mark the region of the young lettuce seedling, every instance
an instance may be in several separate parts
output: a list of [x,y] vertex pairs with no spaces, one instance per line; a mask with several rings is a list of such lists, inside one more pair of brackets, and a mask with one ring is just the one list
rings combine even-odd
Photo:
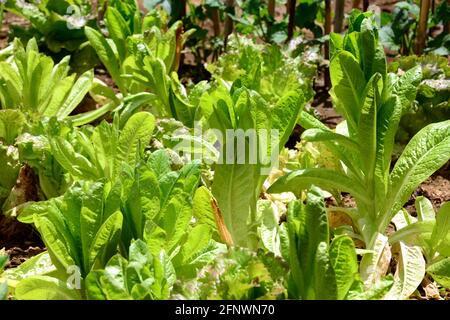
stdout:
[[288,282],[288,291],[291,298],[307,300],[315,300],[372,299],[376,299],[381,297],[389,291],[393,283],[392,278],[387,277],[381,281],[376,289],[366,291],[358,273],[358,263],[353,240],[347,236],[336,236],[330,244],[329,226],[326,207],[320,189],[313,187],[307,194],[306,204],[298,200],[294,201],[289,204],[287,215],[287,224],[289,239],[289,263],[291,271]]

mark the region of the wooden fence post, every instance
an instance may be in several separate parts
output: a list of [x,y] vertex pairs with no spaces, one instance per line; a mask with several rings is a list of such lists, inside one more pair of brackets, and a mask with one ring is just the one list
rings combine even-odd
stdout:
[[[325,0],[325,21],[324,30],[326,35],[330,34],[331,30],[331,0]],[[324,81],[325,87],[329,88],[331,85],[329,69],[326,69],[324,75]],[[324,47],[324,51],[325,59],[329,59],[329,41],[326,41]]]
[[269,0],[268,5],[268,11],[270,16],[274,18],[275,16],[275,0]]
[[288,6],[288,12],[289,16],[288,25],[288,32],[287,41],[291,40],[293,36],[295,25],[295,16],[296,4],[296,0],[288,0],[287,4]]
[[369,0],[363,0],[363,11],[366,12],[369,6]]
[[233,22],[232,18],[227,15],[231,12],[234,13],[234,0],[226,0],[225,3],[227,8],[226,11],[227,14],[225,18],[224,29],[224,47],[226,50],[228,36],[233,32]]
[[426,44],[427,36],[427,31],[428,15],[430,7],[430,0],[421,0],[420,3],[420,9],[419,24],[417,29],[416,36],[415,52],[418,56],[422,54]]
[[335,0],[335,10],[334,25],[334,29],[333,31],[337,33],[341,33],[343,28],[344,18],[344,14],[345,0]]

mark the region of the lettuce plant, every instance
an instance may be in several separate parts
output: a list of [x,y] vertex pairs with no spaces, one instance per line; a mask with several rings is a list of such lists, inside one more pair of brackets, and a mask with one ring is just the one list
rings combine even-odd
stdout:
[[[304,102],[302,91],[289,91],[273,104],[267,101],[256,92],[245,88],[237,89],[230,94],[225,87],[219,86],[210,92],[205,94],[201,97],[197,116],[205,121],[208,127],[216,129],[221,132],[223,139],[221,143],[220,161],[214,165],[214,180],[212,186],[212,192],[217,201],[227,227],[231,235],[234,244],[240,246],[255,247],[257,242],[256,237],[256,205],[263,183],[271,168],[273,158],[278,159],[279,150],[286,142],[295,125],[296,121]],[[254,135],[245,137],[241,142],[242,149],[236,148],[236,152],[229,152],[239,137],[229,135],[230,131],[235,134]],[[276,130],[278,137],[272,136],[272,130]]]
[[[81,102],[93,85],[94,74],[92,70],[86,72],[77,78],[76,74],[68,75],[70,56],[64,57],[56,66],[51,58],[39,53],[36,41],[33,37],[28,43],[25,49],[18,39],[14,40],[14,56],[6,61],[0,62],[0,104],[2,109],[16,109],[26,114],[33,122],[41,117],[55,117],[59,120],[71,118],[71,114]],[[111,105],[106,105],[98,110],[81,115],[77,115],[74,119],[78,125],[89,123],[111,110]]]
[[151,253],[146,243],[141,240],[137,240],[132,243],[129,249],[128,260],[124,258],[119,254],[115,255],[107,264],[105,268],[94,271],[89,274],[86,281],[87,298],[91,300],[127,300],[131,299],[136,300],[165,300],[169,299],[172,288],[176,280],[175,271],[167,254],[162,250],[160,254],[155,256]]
[[189,103],[184,87],[180,83],[176,74],[180,63],[181,51],[187,38],[191,32],[183,32],[182,22],[177,22],[168,28],[165,16],[159,11],[152,11],[143,18],[138,10],[132,17],[128,16],[111,5],[106,12],[106,25],[109,32],[109,38],[105,37],[99,32],[87,26],[86,33],[89,41],[116,84],[122,94],[125,98],[118,109],[129,116],[136,109],[143,106],[151,106],[152,112],[162,117],[175,118],[192,127],[194,118],[193,108]]
[[394,141],[403,108],[414,98],[416,90],[415,84],[420,72],[419,67],[410,70],[401,77],[386,73],[386,61],[369,13],[351,15],[349,31],[344,37],[336,34],[331,34],[332,46],[332,56],[330,64],[332,87],[331,94],[337,109],[345,118],[347,127],[346,134],[337,133],[325,128],[310,128],[303,133],[302,138],[308,141],[323,141],[331,151],[339,157],[342,163],[342,170],[314,168],[296,170],[277,180],[270,188],[269,192],[297,191],[304,188],[308,188],[313,184],[328,190],[335,189],[350,193],[356,201],[357,210],[345,210],[352,218],[355,229],[371,252],[364,255],[360,268],[362,278],[367,286],[373,285],[379,277],[374,271],[379,264],[388,240],[384,234],[390,222],[408,199],[417,186],[450,159],[450,121],[435,123],[424,128],[412,138],[391,170],[391,160]]
[[[165,24],[166,22],[164,18],[158,11],[154,11],[142,18],[139,11],[130,17],[113,6],[109,6],[106,12],[105,21],[107,29],[109,33],[108,39],[98,31],[90,27],[86,27],[85,33],[91,45],[95,50],[98,56],[123,94],[136,93],[143,91],[141,86],[136,83],[131,76],[133,66],[142,61],[145,56],[150,56],[154,59],[158,59],[164,64],[165,76],[178,69],[181,50],[186,38],[189,33],[183,33],[181,22],[176,23],[169,28]],[[152,90],[153,86],[148,88]]]
[[142,154],[146,145],[149,143],[155,126],[155,120],[152,114],[145,112],[139,112],[130,117],[121,131],[119,128],[119,120],[117,116],[111,125],[104,121],[91,132],[80,130],[75,130],[71,132],[65,128],[56,129],[54,133],[50,132],[48,143],[51,149],[51,153],[60,164],[71,176],[74,180],[93,180],[105,178],[112,181],[118,178],[124,164],[133,167],[137,164],[138,156]]
[[236,88],[243,87],[256,91],[265,99],[273,103],[291,90],[302,90],[306,102],[313,98],[314,93],[312,89],[312,79],[316,74],[317,56],[312,49],[307,49],[299,54],[294,52],[293,48],[285,48],[274,45],[264,44],[257,44],[254,40],[238,35],[230,35],[227,47],[227,52],[220,56],[216,62],[212,64],[208,64],[207,69],[217,81],[228,83]]
[[354,242],[349,236],[335,236],[330,245],[330,237],[327,213],[320,189],[312,188],[307,195],[306,204],[298,200],[290,202],[287,214],[287,224],[289,239],[289,258],[290,274],[288,282],[289,297],[297,299],[312,300],[374,299],[383,297],[389,290],[393,283],[391,279],[387,278],[380,282],[376,289],[365,291],[363,283],[358,273],[358,265]]
[[[15,294],[18,299],[41,299],[45,298],[60,299],[81,299],[84,295],[84,280],[91,270],[98,268],[104,268],[109,259],[116,253],[121,234],[123,214],[107,202],[107,193],[110,186],[103,182],[81,182],[76,184],[67,191],[63,197],[55,198],[45,202],[40,202],[28,209],[29,213],[20,218],[22,222],[32,222],[40,233],[56,270],[50,275],[42,275],[30,277],[23,280],[16,286]],[[70,278],[71,274],[74,278],[72,283]]]
[[422,79],[417,85],[417,94],[414,100],[410,106],[404,110],[400,124],[400,128],[397,134],[397,141],[403,143],[408,140],[421,129],[428,124],[445,120],[450,118],[450,68],[448,64],[448,59],[432,54],[427,54],[419,57],[414,55],[401,57],[394,60],[389,66],[389,70],[395,73],[407,72],[419,64],[422,70]]
[[[120,179],[114,182],[104,180],[90,181],[78,181],[61,197],[31,204],[22,211],[19,220],[26,223],[34,223],[48,249],[52,261],[56,268],[54,273],[29,277],[19,283],[16,288],[16,295],[19,299],[40,298],[43,293],[38,287],[45,285],[50,287],[48,294],[53,298],[68,298],[75,299],[84,298],[113,299],[119,296],[140,299],[149,295],[153,299],[167,299],[171,292],[174,279],[195,279],[196,270],[211,262],[224,247],[211,240],[211,228],[203,223],[193,223],[194,210],[192,197],[199,181],[198,164],[187,165],[179,171],[172,171],[166,152],[162,150],[151,155],[147,162],[138,164],[130,173],[125,167]],[[79,267],[79,271],[81,287],[71,291],[67,284],[70,279],[65,271],[72,266]],[[121,287],[110,279],[115,275],[109,272],[120,267],[124,277],[130,280],[129,286]],[[138,253],[148,257],[139,268],[134,262]],[[131,280],[134,271],[143,276],[141,281]],[[149,275],[150,269],[155,274]]]
[[92,6],[91,1],[81,0],[68,0],[64,1],[46,0],[41,1],[5,0],[0,6],[4,6],[4,10],[20,16],[28,21],[31,25],[24,28],[19,26],[13,25],[11,27],[13,35],[21,38],[25,40],[34,37],[38,39],[43,39],[43,43],[51,52],[58,53],[63,50],[72,52],[77,50],[86,39],[82,28],[88,25],[93,27],[96,26],[95,14],[92,14]]
[[175,294],[171,298],[178,299],[225,300],[243,300],[262,299],[264,300],[281,299],[286,297],[286,289],[284,285],[285,276],[288,270],[286,264],[282,260],[275,257],[262,250],[255,251],[240,247],[234,247],[217,255],[212,262],[200,269],[195,279],[178,284],[174,289]]

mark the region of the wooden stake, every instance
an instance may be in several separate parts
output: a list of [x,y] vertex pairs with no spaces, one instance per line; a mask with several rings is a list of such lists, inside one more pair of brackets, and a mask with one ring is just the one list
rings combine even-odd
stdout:
[[335,0],[335,9],[334,28],[334,32],[339,33],[341,33],[343,28],[344,18],[344,14],[345,0]]
[[186,8],[187,4],[186,2],[188,1],[184,0],[180,0],[181,2],[181,6],[180,19],[185,17],[186,15],[186,11],[187,13]]
[[[443,29],[444,34],[449,34],[450,32],[450,21],[448,21],[444,26],[444,31]],[[446,0],[448,1],[448,5],[450,5],[450,0]]]
[[291,40],[293,36],[295,25],[295,16],[296,4],[296,0],[288,0],[287,4],[288,8],[289,19],[288,22],[288,32],[287,41]]
[[[232,18],[228,16],[228,13],[225,18],[224,31],[224,48],[226,49],[228,37],[233,31],[233,22]],[[226,4],[227,9],[226,12],[229,13],[233,13],[234,15],[234,0],[226,0],[225,4]]]
[[416,38],[416,42],[415,53],[420,56],[423,52],[424,47],[425,48],[427,36],[427,29],[428,15],[430,7],[430,0],[421,0],[420,5],[420,9],[419,24],[417,29]]
[[218,9],[214,8],[215,9],[211,9],[211,18],[213,22],[214,37],[215,36],[220,36],[221,31],[220,24],[220,18]]
[[[324,27],[325,35],[329,34],[331,31],[331,0],[325,0],[325,23]],[[331,83],[330,78],[329,69],[326,69],[324,75],[324,81],[325,87],[329,88]],[[324,47],[324,51],[325,59],[330,59],[329,54],[329,41],[326,41]]]
[[269,0],[268,5],[268,11],[270,16],[274,18],[275,18],[275,0]]
[[363,10],[365,13],[368,9],[369,5],[369,0],[363,0]]

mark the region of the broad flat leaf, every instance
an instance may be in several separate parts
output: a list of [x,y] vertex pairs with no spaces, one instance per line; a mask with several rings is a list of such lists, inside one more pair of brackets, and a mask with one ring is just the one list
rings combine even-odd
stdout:
[[415,207],[417,212],[417,216],[419,221],[435,221],[435,214],[433,206],[430,200],[422,196],[420,196],[416,198],[415,203]]
[[[358,143],[361,156],[361,160],[366,177],[366,181],[370,182],[374,180],[374,175],[377,147],[377,115],[379,100],[378,88],[381,78],[380,74],[375,74],[369,81],[364,92],[362,100],[363,101],[359,119],[357,135],[358,133]],[[375,186],[369,184],[368,187],[368,193],[373,195]]]
[[234,244],[242,246],[248,246],[252,237],[250,232],[251,228],[248,224],[253,202],[256,210],[256,202],[255,191],[251,188],[256,185],[255,180],[260,172],[257,165],[239,164],[223,164],[216,166],[214,181],[212,187],[212,192],[217,201],[228,230],[232,237]]
[[[337,296],[335,277],[329,259],[326,245],[329,241],[329,235],[327,215],[324,202],[319,189],[314,187],[307,195],[307,200],[306,205],[299,201],[294,201],[289,205],[287,216],[288,231],[289,235],[290,251],[289,263],[291,268],[291,274],[294,287],[289,289],[290,293],[296,298],[307,299],[316,299],[316,295],[328,299]],[[324,284],[323,277],[332,282],[327,283],[331,288],[328,293],[322,292]],[[327,274],[323,274],[327,270]]]
[[397,231],[392,235],[391,235],[389,239],[390,243],[394,243],[400,241],[402,241],[410,245],[420,245],[424,241],[421,239],[429,239],[434,228],[435,222],[431,220],[427,220],[425,221],[419,221],[406,226]]
[[89,91],[92,85],[94,76],[94,70],[89,70],[80,76],[73,85],[69,93],[60,109],[57,113],[58,119],[63,119],[69,115],[81,102],[85,96]]
[[314,277],[315,293],[314,297],[307,296],[306,299],[329,300],[336,300],[338,293],[336,282],[336,278],[334,272],[328,253],[328,244],[322,241],[317,247],[317,249],[314,264]]
[[346,151],[351,152],[357,152],[359,146],[354,141],[345,136],[341,134],[336,133],[328,129],[311,128],[313,129],[308,129],[302,134],[302,138],[306,141],[312,142],[325,141],[330,141],[334,142],[338,144],[342,147],[346,148]]
[[24,114],[21,111],[9,109],[4,110],[0,110],[0,140],[4,140],[7,145],[13,145],[16,139],[21,133],[26,121]]
[[150,141],[155,125],[155,119],[153,115],[147,112],[140,112],[135,114],[128,120],[119,137],[117,153],[115,159],[115,171],[116,175],[120,171],[122,163],[126,163],[133,167],[135,166],[137,156]]
[[113,39],[116,44],[119,55],[121,61],[125,60],[126,56],[125,40],[132,34],[126,22],[120,13],[116,8],[109,6],[107,9],[105,19],[105,23],[109,33],[110,38]]
[[189,231],[186,241],[183,244],[181,251],[183,264],[189,263],[196,255],[208,245],[211,238],[211,229],[206,225],[199,224]]
[[378,40],[377,30],[375,28],[371,19],[364,19],[361,24],[360,30],[362,31],[358,35],[358,47],[360,54],[360,58],[361,68],[364,72],[366,80],[369,80],[374,74],[379,73],[383,80],[386,76],[386,59],[384,51],[382,45]]
[[66,243],[64,243],[64,239],[55,227],[48,218],[44,217],[37,217],[35,216],[34,220],[36,228],[37,228],[47,248],[53,262],[57,268],[65,270],[70,266],[76,265],[75,261],[72,258],[71,253],[68,248]]
[[442,244],[443,245],[450,233],[450,202],[446,202],[448,203],[443,204],[439,210],[436,216],[436,223],[431,236],[431,245],[435,248],[438,252]]
[[379,199],[384,199],[387,192],[389,174],[391,169],[392,153],[395,143],[395,139],[402,113],[400,101],[398,97],[392,96],[381,104],[377,113],[377,150],[376,171],[375,173],[378,180],[377,192]]
[[189,223],[192,218],[192,208],[191,199],[189,199],[189,195],[185,193],[180,193],[171,198],[161,212],[161,217],[159,224],[166,233],[166,242],[163,248],[165,248],[168,253],[172,253],[172,250],[176,247],[183,236],[188,230]]
[[330,262],[331,262],[335,275],[335,279],[337,288],[337,299],[342,300],[344,299],[355,281],[358,274],[358,265],[354,242],[349,236],[340,236],[333,240],[329,249]]
[[450,159],[450,120],[432,124],[424,128],[412,138],[396,163],[394,168],[390,176],[391,181],[390,186],[389,196],[385,210],[392,216],[400,209],[420,183],[430,176]]
[[284,146],[288,139],[296,123],[299,113],[303,106],[304,100],[303,94],[300,90],[295,92],[290,92],[282,97],[271,110],[271,115],[272,127],[270,128],[280,131],[280,145]]
[[361,105],[361,95],[364,90],[366,83],[363,72],[361,70],[358,62],[352,54],[342,50],[333,57],[330,63],[330,74],[333,87],[332,92],[340,112],[342,112],[351,127],[355,127],[359,120],[359,109]]
[[357,182],[345,175],[333,170],[319,168],[313,168],[309,169],[302,169],[291,172],[275,181],[268,190],[269,193],[280,193],[288,191],[298,192],[303,189],[307,189],[314,185],[318,186],[326,190],[332,190],[336,189],[344,192],[348,192],[360,199],[368,201],[366,194],[366,189]]
[[79,290],[69,289],[65,282],[52,277],[44,276],[35,276],[20,281],[15,290],[15,297],[19,300],[81,300],[81,296]]
[[391,252],[388,241],[388,238],[382,234],[378,233],[373,241],[373,244],[369,244],[368,246],[373,252],[364,254],[364,255],[360,263],[360,274],[366,288],[370,288],[386,274],[391,258]]
[[427,272],[431,274],[433,278],[433,279],[446,288],[450,288],[450,258],[445,258],[447,259],[444,259],[434,263],[427,268]]
[[280,257],[282,256],[281,249],[281,242],[280,233],[283,232],[279,223],[278,211],[277,208],[273,202],[268,200],[259,200],[257,204],[257,209],[258,219],[261,219],[261,224],[259,227],[259,232],[260,238],[264,247],[275,255]]
[[90,264],[91,244],[102,225],[106,217],[103,217],[104,188],[104,184],[98,182],[96,183],[91,183],[84,186],[83,191],[82,206],[80,210],[80,228],[77,232],[80,236],[83,260],[83,266],[86,273],[90,270],[91,265]]
[[383,299],[392,287],[394,283],[393,276],[390,274],[377,282],[369,289],[364,288],[363,282],[355,282],[355,283],[346,299],[353,300],[379,300]]
[[392,86],[392,94],[396,95],[399,99],[402,107],[402,111],[407,111],[412,103],[416,97],[417,89],[422,79],[422,70],[420,65],[419,65],[412,68],[407,71],[400,77],[398,77],[389,75],[395,79],[388,80],[392,83],[387,84]]
[[[17,267],[15,268],[9,269],[4,272],[3,276],[9,280],[13,280],[17,281],[34,276],[41,275],[46,275],[56,270],[47,251],[42,253],[34,256]],[[1,261],[0,262],[0,271],[1,269]],[[1,260],[1,255],[0,259]]]
[[306,129],[310,129],[317,128],[322,130],[331,131],[328,127],[319,120],[312,115],[302,110],[299,117],[298,122],[302,127]]
[[212,195],[208,189],[204,186],[200,186],[196,191],[193,200],[193,213],[195,217],[199,224],[204,224],[208,226],[215,233],[217,233],[217,225],[214,216],[212,205]]
[[101,33],[87,26],[85,28],[85,33],[91,45],[96,52],[99,58],[107,69],[116,84],[119,88],[121,92],[125,94],[127,92],[124,85],[121,79],[121,74],[119,62],[113,50]]
[[394,278],[394,284],[392,288],[385,298],[386,299],[407,299],[415,291],[422,281],[425,275],[425,260],[423,256],[421,248],[416,246],[408,246],[402,242],[400,242],[400,254],[396,272]]
[[42,110],[41,111],[43,115],[49,117],[56,116],[61,110],[62,105],[65,103],[65,99],[70,93],[75,81],[75,74],[72,75],[61,80],[55,85],[54,91],[49,100],[47,104],[42,106]]
[[122,214],[119,210],[109,217],[105,221],[100,228],[92,241],[89,252],[89,265],[94,266],[103,267],[112,256],[116,253],[120,237],[120,233],[122,228],[123,219]]

